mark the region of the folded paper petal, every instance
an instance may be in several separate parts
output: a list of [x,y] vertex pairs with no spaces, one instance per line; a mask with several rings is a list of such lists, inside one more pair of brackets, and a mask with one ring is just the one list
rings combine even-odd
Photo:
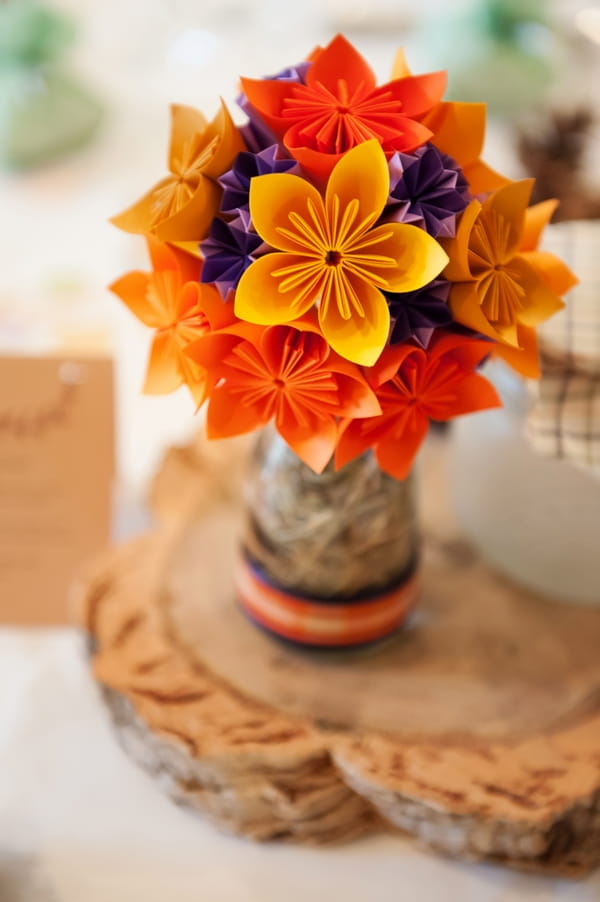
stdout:
[[390,256],[396,261],[397,266],[391,273],[388,269],[382,270],[375,265],[372,269],[388,282],[384,289],[393,292],[403,292],[416,290],[431,282],[444,268],[448,262],[448,256],[439,243],[423,230],[407,224],[392,223],[387,226],[380,226],[371,233],[382,234],[388,227],[391,231],[390,237],[374,246],[375,252],[382,256]]
[[139,320],[145,325],[151,328],[159,328],[163,321],[160,310],[156,308],[149,290],[150,284],[150,278],[148,273],[133,270],[111,284],[108,288],[119,297]]
[[253,406],[240,404],[237,396],[231,392],[228,385],[219,385],[212,391],[209,401],[206,418],[207,438],[212,439],[218,439],[231,437],[248,433],[264,426],[268,421],[268,416],[264,415]]
[[401,442],[382,442],[376,446],[375,455],[378,463],[383,471],[401,481],[407,478],[413,465],[415,457],[427,434],[429,426],[427,416],[415,417],[410,427],[404,431]]
[[310,271],[305,278],[304,273],[306,268],[304,259],[290,253],[270,253],[256,260],[243,274],[238,285],[235,297],[235,312],[236,316],[249,322],[264,325],[288,323],[307,312],[317,299],[318,293],[315,286],[311,287]]
[[332,348],[343,357],[355,363],[365,366],[371,366],[379,357],[388,337],[390,324],[389,309],[381,292],[369,283],[356,278],[351,286],[364,314],[360,317],[343,318],[337,304],[332,302],[327,307],[321,306],[319,313],[319,322],[324,336]]
[[[344,242],[358,227],[362,231],[372,226],[382,213],[389,194],[389,173],[385,157],[376,141],[367,141],[342,157],[329,178],[326,191],[325,204],[332,231],[337,237],[338,242]],[[348,224],[345,228],[344,216]]]
[[554,199],[550,199],[531,206],[525,212],[525,218],[521,237],[520,250],[527,251],[535,250],[538,246],[544,229],[549,223],[559,204],[558,200]]
[[541,280],[557,295],[564,295],[580,281],[564,262],[554,254],[544,251],[533,250],[522,252],[520,255],[536,273]]
[[522,307],[518,315],[518,322],[529,327],[534,327],[542,323],[564,307],[564,303],[545,283],[522,255],[517,255],[510,265],[510,273],[518,282],[525,292]]
[[307,85],[321,84],[333,92],[337,91],[340,78],[344,79],[350,94],[360,91],[369,91],[375,88],[376,82],[373,70],[348,40],[339,33],[330,42],[326,48],[322,49],[308,71],[306,78]]
[[408,76],[397,78],[379,90],[388,92],[401,103],[404,115],[412,119],[420,119],[439,103],[446,89],[447,81],[447,74],[444,70],[415,76]]
[[289,412],[278,417],[275,422],[278,432],[300,459],[316,473],[321,473],[325,468],[334,453],[337,437],[337,428],[333,419],[323,420],[317,420],[304,426],[300,426]]
[[312,247],[311,235],[305,236],[296,224],[300,217],[307,226],[321,236],[325,229],[325,217],[322,197],[313,185],[299,176],[281,173],[273,173],[252,179],[250,191],[250,212],[254,227],[266,243],[279,250],[295,253],[306,251]]
[[536,379],[540,378],[540,369],[537,336],[535,329],[520,325],[518,329],[518,348],[502,344],[495,345],[492,351],[493,355],[502,359],[523,378]]

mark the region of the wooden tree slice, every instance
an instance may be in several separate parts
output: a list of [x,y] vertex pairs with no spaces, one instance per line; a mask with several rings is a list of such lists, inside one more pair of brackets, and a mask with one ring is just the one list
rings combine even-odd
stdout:
[[426,539],[423,602],[409,626],[390,641],[360,652],[304,653],[264,635],[238,610],[231,587],[231,570],[236,548],[244,445],[218,443],[171,450],[155,484],[152,502],[161,522],[154,533],[109,553],[81,588],[85,623],[93,642],[93,666],[127,751],[157,776],[175,798],[205,812],[222,828],[258,839],[281,837],[317,842],[345,839],[386,827],[397,827],[450,854],[489,858],[525,867],[576,873],[600,862],[600,609],[554,604],[517,589],[489,571],[460,537],[443,502],[443,460],[438,451],[427,464],[423,507]]

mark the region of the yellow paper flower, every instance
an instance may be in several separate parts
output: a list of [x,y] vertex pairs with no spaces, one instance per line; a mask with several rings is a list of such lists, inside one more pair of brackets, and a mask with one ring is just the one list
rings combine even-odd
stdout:
[[225,105],[221,101],[221,108],[210,124],[201,113],[189,106],[175,105],[171,107],[172,122],[168,166],[170,174],[161,180],[135,204],[110,220],[120,228],[132,233],[152,233],[162,240],[174,242],[198,241],[205,237],[211,221],[218,211],[221,191],[216,181],[231,165],[237,154],[245,149],[245,145]]
[[474,199],[463,213],[454,238],[440,240],[451,259],[443,275],[453,283],[449,303],[455,320],[499,342],[510,350],[505,356],[509,363],[524,375],[535,376],[537,369],[537,351],[534,328],[564,306],[560,296],[577,282],[567,266],[552,254],[538,251],[537,246],[543,227],[551,216],[554,206],[550,201],[527,209],[533,183],[531,179],[511,183],[498,189],[483,204]]
[[448,259],[438,243],[422,229],[405,224],[393,223],[375,226],[389,195],[389,173],[384,153],[377,141],[370,140],[348,151],[336,165],[329,179],[324,198],[311,183],[295,175],[275,173],[253,178],[250,191],[250,210],[254,226],[263,239],[277,250],[256,260],[243,274],[236,291],[235,312],[242,320],[263,325],[281,324],[293,321],[318,304],[320,328],[331,347],[345,358],[362,365],[372,365],[378,358],[388,338],[390,317],[383,291],[406,292],[422,287],[438,275]]

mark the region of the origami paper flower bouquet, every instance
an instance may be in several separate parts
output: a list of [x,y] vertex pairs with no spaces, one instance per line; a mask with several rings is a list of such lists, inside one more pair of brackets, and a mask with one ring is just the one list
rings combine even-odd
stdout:
[[273,421],[284,440],[314,471],[322,471],[333,456],[337,468],[372,447],[381,467],[396,478],[405,478],[432,419],[441,420],[499,404],[495,391],[478,372],[479,363],[490,354],[500,355],[525,376],[537,376],[535,327],[563,305],[559,297],[573,284],[573,276],[558,259],[535,249],[554,208],[551,202],[528,208],[532,181],[509,182],[479,160],[484,134],[483,105],[442,102],[446,74],[411,75],[400,53],[390,82],[378,87],[368,64],[341,35],[325,48],[317,48],[306,61],[266,80],[242,79],[241,105],[249,120],[238,128],[223,103],[212,123],[190,107],[173,106],[168,172],[142,199],[113,220],[121,229],[146,235],[152,271],[129,273],[111,286],[137,317],[155,331],[145,387],[147,392],[169,392],[185,382],[198,406],[207,401],[207,431],[210,439],[248,432]]
[[538,375],[535,327],[562,306],[561,295],[575,282],[561,260],[537,249],[540,236],[554,209],[552,202],[528,207],[533,180],[510,182],[479,159],[484,137],[485,106],[442,101],[446,73],[411,75],[400,52],[388,83],[378,86],[369,66],[347,39],[337,35],[326,48],[317,47],[306,60],[268,79],[241,79],[245,124],[237,126],[223,103],[211,123],[190,107],[174,106],[167,174],[140,200],[113,220],[121,229],[146,235],[152,270],[129,273],[113,284],[112,289],[154,333],[145,387],[147,392],[169,392],[186,383],[197,406],[207,403],[206,428],[209,439],[247,433],[271,423],[296,456],[315,472],[340,470],[371,448],[382,472],[404,481],[432,420],[442,421],[500,404],[495,388],[478,372],[481,362],[497,354],[526,377]]

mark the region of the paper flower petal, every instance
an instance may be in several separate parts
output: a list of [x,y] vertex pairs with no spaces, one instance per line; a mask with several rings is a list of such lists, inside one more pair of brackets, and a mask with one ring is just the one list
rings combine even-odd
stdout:
[[316,292],[304,291],[304,282],[285,290],[287,269],[301,267],[302,263],[296,255],[285,253],[271,253],[257,259],[242,275],[235,296],[235,315],[249,322],[264,325],[288,323],[307,312],[313,305],[317,297]]
[[390,322],[389,311],[383,295],[369,283],[357,279],[351,284],[364,312],[364,317],[346,319],[342,317],[337,304],[331,303],[326,310],[321,306],[319,313],[319,321],[323,334],[333,349],[346,359],[364,366],[370,366],[377,360],[387,340]]
[[168,332],[157,332],[152,342],[143,391],[148,394],[165,394],[174,391],[182,385],[183,381],[179,357],[179,347],[172,333]]
[[[379,226],[370,235],[382,234],[387,230],[391,231],[388,239],[377,243],[375,248],[377,254],[390,257],[396,261],[398,267],[391,271],[379,271],[386,281],[385,291],[398,292],[412,291],[420,288],[432,281],[444,268],[448,262],[448,256],[439,243],[423,230],[407,224],[390,223],[392,224]],[[373,270],[378,272],[376,265]]]
[[426,114],[440,102],[446,88],[447,80],[447,74],[444,70],[431,73],[398,78],[382,88],[381,92],[388,92],[401,103],[404,115],[412,119],[418,119]]
[[525,251],[531,251],[537,248],[541,238],[543,230],[547,226],[558,206],[558,200],[554,199],[550,199],[533,205],[526,210],[520,244],[520,250]]
[[389,194],[389,173],[385,156],[379,144],[372,140],[360,144],[347,152],[336,165],[327,185],[325,202],[328,216],[333,224],[333,230],[338,236],[338,241],[344,240],[343,217],[345,213],[348,220],[347,232],[359,225],[363,230],[373,225],[383,210]]
[[133,270],[111,284],[108,288],[119,297],[139,320],[145,325],[151,328],[158,328],[162,323],[162,317],[159,311],[152,302],[152,297],[149,292],[150,278],[148,273]]
[[[498,235],[498,239],[502,241],[502,252],[505,258],[510,258],[519,248],[525,221],[525,213],[534,183],[534,179],[526,179],[510,183],[501,187],[482,204],[482,213],[484,217],[488,210],[493,210],[495,218],[501,217],[503,221],[503,228],[508,227],[510,233],[505,236]],[[497,230],[499,225],[493,223]]]
[[321,84],[330,90],[336,91],[340,77],[345,79],[350,93],[360,90],[371,90],[375,88],[375,76],[371,68],[350,42],[339,33],[330,42],[317,56],[307,73],[305,81],[309,84]]
[[401,481],[407,478],[414,463],[414,459],[426,436],[429,428],[428,420],[425,415],[416,416],[412,427],[403,433],[402,441],[394,442],[382,442],[376,446],[375,453],[378,464],[384,472]]
[[523,305],[518,317],[519,323],[531,327],[537,326],[564,307],[564,302],[553,292],[547,286],[523,257],[519,255],[510,263],[510,272],[522,287],[525,293]]
[[333,418],[310,422],[304,426],[299,425],[291,413],[287,412],[276,418],[276,428],[281,436],[302,461],[316,473],[321,473],[325,468],[334,453],[337,437],[337,428]]
[[206,418],[206,430],[208,439],[221,439],[249,433],[265,425],[268,421],[268,416],[261,412],[257,407],[246,404],[240,404],[235,394],[231,392],[229,386],[223,385],[215,388],[211,393]]
[[523,378],[536,379],[540,378],[540,369],[537,336],[535,329],[524,326],[518,326],[518,347],[513,347],[502,344],[495,345],[492,351],[493,355],[502,359]]
[[454,237],[440,239],[441,244],[448,256],[448,263],[443,273],[444,277],[453,282],[459,282],[472,279],[469,256],[469,242],[473,226],[480,214],[482,207],[481,203],[475,199],[468,206],[460,216]]
[[541,280],[557,295],[563,295],[576,285],[579,280],[564,262],[554,254],[544,251],[533,250],[522,252],[520,255],[536,273]]
[[294,224],[294,219],[300,216],[317,232],[324,230],[323,201],[317,189],[302,177],[289,174],[274,173],[263,176],[258,176],[252,180],[250,191],[250,212],[254,227],[266,243],[282,251],[298,252],[307,250],[306,239]]

